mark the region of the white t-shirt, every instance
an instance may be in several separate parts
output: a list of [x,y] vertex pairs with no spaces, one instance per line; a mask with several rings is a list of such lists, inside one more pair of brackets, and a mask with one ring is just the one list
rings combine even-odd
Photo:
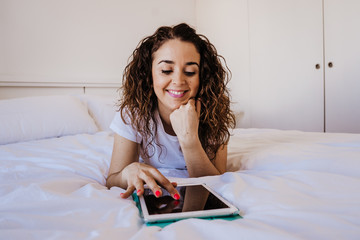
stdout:
[[[156,111],[155,116],[158,125],[157,128],[157,133],[155,139],[162,147],[161,148],[153,142],[153,147],[148,147],[149,159],[144,157],[143,150],[140,150],[140,162],[143,162],[157,168],[167,168],[186,169],[186,166],[183,154],[181,150],[179,142],[177,137],[167,134],[164,129],[162,122],[159,115],[158,111]],[[141,143],[142,137],[130,124],[126,124],[122,119],[118,111],[110,125],[110,129],[114,131],[117,134],[131,141]],[[128,118],[125,114],[125,119],[128,120]]]

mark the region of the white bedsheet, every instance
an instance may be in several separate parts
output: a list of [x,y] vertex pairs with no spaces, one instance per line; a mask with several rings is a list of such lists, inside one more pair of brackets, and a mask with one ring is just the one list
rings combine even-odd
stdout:
[[189,219],[180,221],[164,228],[144,226],[134,202],[130,199],[124,200],[119,197],[122,189],[114,187],[109,190],[104,186],[111,155],[113,137],[107,132],[101,132],[93,135],[85,134],[5,145],[0,146],[0,239],[225,239],[360,239],[360,134],[330,134],[272,130],[236,129],[229,145],[229,172],[222,175],[199,178],[179,178],[186,176],[186,172],[162,169],[162,172],[178,182],[204,182],[239,208],[244,218],[233,221]]

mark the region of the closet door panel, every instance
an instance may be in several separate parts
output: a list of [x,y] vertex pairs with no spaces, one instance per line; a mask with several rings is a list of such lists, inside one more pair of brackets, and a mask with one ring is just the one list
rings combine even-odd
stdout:
[[[324,131],[324,113],[323,59],[322,0],[306,0],[302,1],[294,0],[250,0],[249,5],[249,29],[250,51],[251,105],[251,127],[262,128],[293,129],[308,131]],[[315,68],[318,63],[319,69]]]
[[360,133],[360,1],[356,0],[324,0],[324,7],[325,55],[326,72],[325,70],[325,107],[326,111],[325,118],[325,126],[327,132],[343,132]]

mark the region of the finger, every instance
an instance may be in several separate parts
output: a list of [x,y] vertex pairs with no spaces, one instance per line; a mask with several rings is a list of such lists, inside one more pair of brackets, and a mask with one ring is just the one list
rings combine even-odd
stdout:
[[139,180],[135,181],[134,185],[136,190],[136,194],[139,196],[141,196],[144,192],[144,184],[142,180],[138,179]]
[[194,98],[190,98],[192,99],[189,99],[188,103],[185,105],[187,110],[193,111],[196,112],[196,115],[200,115],[197,113],[196,107],[197,109],[196,105],[197,107],[197,102]]
[[155,168],[153,174],[155,177],[157,182],[165,189],[169,192],[174,199],[178,200],[180,199],[180,195],[176,189],[177,183],[175,182],[171,182],[165,177],[156,169]]
[[189,99],[187,104],[189,104],[195,107],[195,99],[193,98],[191,98]]
[[120,194],[121,198],[125,199],[132,195],[133,191],[134,193],[135,187],[133,186],[129,186],[131,187],[128,187],[126,191],[124,193]]
[[162,186],[170,193],[173,198],[173,199],[178,200],[180,199],[180,195],[178,191],[176,189],[177,183],[175,186],[171,183],[169,181],[166,183],[162,183]]
[[162,192],[160,187],[156,181],[155,182],[154,176],[148,173],[143,173],[141,177],[143,180],[148,186],[152,191],[157,198],[161,196],[162,196]]

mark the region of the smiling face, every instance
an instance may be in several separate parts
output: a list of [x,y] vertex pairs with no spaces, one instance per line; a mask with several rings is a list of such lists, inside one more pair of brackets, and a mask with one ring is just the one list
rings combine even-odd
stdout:
[[153,87],[158,100],[158,108],[161,116],[169,116],[173,111],[181,106],[181,105],[186,104],[191,97],[195,97],[199,88],[199,77],[200,55],[192,43],[182,41],[177,39],[167,41],[154,53],[152,67]]

